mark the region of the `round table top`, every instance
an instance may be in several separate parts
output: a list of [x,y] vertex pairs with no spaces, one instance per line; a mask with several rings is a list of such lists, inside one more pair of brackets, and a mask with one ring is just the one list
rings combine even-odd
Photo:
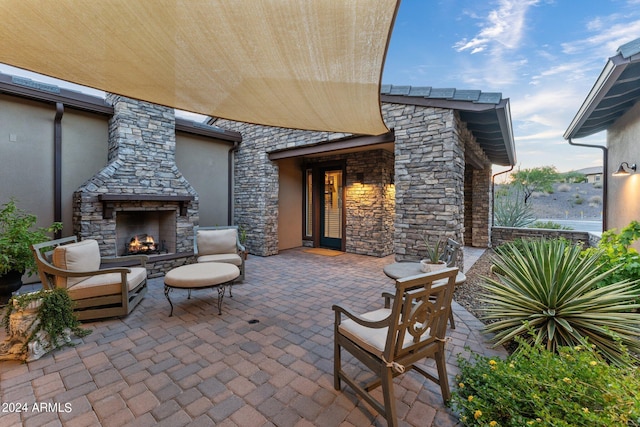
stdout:
[[[384,273],[389,277],[393,279],[397,279],[417,275],[425,273],[421,269],[420,262],[397,262],[395,263],[389,264],[383,267]],[[466,281],[466,276],[462,272],[458,272],[456,276],[456,285],[460,285]]]
[[231,281],[238,277],[240,273],[238,267],[232,264],[226,263],[207,262],[203,263],[198,263],[190,264],[178,267],[171,270],[166,273],[164,280],[165,285],[177,288],[191,288],[206,287],[218,285]]

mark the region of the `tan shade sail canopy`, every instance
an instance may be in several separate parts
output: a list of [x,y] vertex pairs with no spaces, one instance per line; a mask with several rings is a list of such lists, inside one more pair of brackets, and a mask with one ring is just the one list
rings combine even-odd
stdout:
[[399,0],[58,0],[0,0],[0,14],[4,23],[0,27],[0,62],[101,90],[206,115],[253,123],[292,128],[377,135],[388,132],[380,113],[380,80],[388,43]]

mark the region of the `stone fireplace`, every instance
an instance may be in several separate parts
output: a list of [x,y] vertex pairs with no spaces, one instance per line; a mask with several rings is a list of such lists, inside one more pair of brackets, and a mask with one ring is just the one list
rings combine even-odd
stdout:
[[164,273],[175,264],[184,264],[184,258],[193,256],[193,226],[198,223],[198,194],[182,175],[175,164],[175,117],[172,109],[115,95],[109,94],[106,101],[114,106],[114,114],[109,123],[109,139],[108,164],[74,192],[73,224],[75,234],[81,239],[97,239],[103,257],[127,255],[129,243],[137,236],[151,236],[155,243],[155,249],[149,252],[150,258],[149,269],[152,275]]

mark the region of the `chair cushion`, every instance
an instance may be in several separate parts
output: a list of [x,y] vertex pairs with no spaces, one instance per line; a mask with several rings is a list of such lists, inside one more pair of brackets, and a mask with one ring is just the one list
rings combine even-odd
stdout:
[[227,253],[223,254],[216,254],[200,256],[196,259],[198,263],[207,262],[216,262],[227,263],[232,264],[238,266],[238,267],[242,265],[242,258],[236,253]]
[[[54,266],[61,269],[75,272],[86,271],[95,271],[99,269],[101,260],[98,242],[93,239],[87,239],[82,241],[56,247],[53,252],[52,262]],[[70,287],[86,279],[86,277],[70,277],[68,278],[56,276],[56,287]]]
[[[350,319],[343,320],[338,328],[340,333],[370,353],[380,356],[383,354],[386,343],[388,328],[371,328],[361,325]],[[371,321],[378,321],[387,318],[391,313],[391,309],[384,308],[363,314],[360,316]],[[405,333],[402,349],[408,347],[413,344],[413,338],[409,333]],[[421,337],[421,342],[431,337],[428,329]]]
[[198,254],[203,255],[237,253],[237,229],[232,228],[230,229],[208,230],[198,230],[196,234]]
[[[100,296],[121,294],[122,290],[121,285],[121,274],[117,273],[108,273],[94,276],[90,276],[84,280],[68,288],[68,293],[73,300],[78,300]],[[127,283],[128,291],[132,290],[145,280],[147,276],[147,272],[146,268],[140,267],[131,267],[131,272],[127,274]]]

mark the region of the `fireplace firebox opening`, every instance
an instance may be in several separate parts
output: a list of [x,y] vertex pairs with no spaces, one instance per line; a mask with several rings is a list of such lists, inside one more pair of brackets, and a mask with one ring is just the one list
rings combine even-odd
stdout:
[[118,256],[141,254],[151,255],[158,254],[170,254],[176,252],[176,209],[172,210],[138,211],[117,211],[116,216],[116,243]]

